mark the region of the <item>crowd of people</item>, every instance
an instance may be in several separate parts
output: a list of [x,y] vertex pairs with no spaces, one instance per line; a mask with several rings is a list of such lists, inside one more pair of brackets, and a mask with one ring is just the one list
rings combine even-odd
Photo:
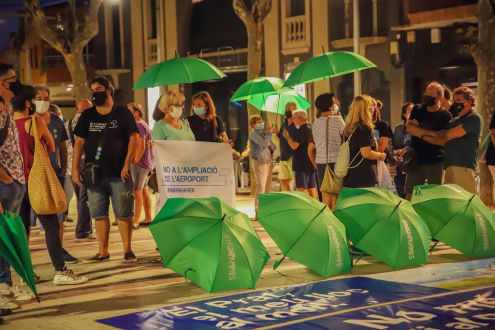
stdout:
[[[77,206],[76,242],[98,241],[98,252],[82,263],[98,263],[110,260],[109,235],[112,224],[117,226],[122,239],[124,263],[136,263],[137,258],[132,249],[132,230],[148,226],[152,220],[152,205],[147,183],[153,168],[153,140],[169,140],[232,143],[228,137],[223,123],[208,92],[199,92],[192,97],[189,116],[184,119],[184,95],[178,91],[170,90],[161,95],[153,112],[155,123],[153,131],[143,119],[144,113],[141,105],[134,102],[125,107],[114,103],[114,88],[108,79],[99,76],[90,81],[91,100],[83,99],[77,103],[75,118],[64,122],[60,108],[51,102],[49,87],[42,85],[21,85],[11,65],[0,63],[0,199],[3,210],[19,214],[29,239],[31,227],[39,220],[45,234],[47,249],[55,271],[53,283],[57,285],[84,284],[88,279],[73,272],[65,265],[79,261],[63,248],[64,223],[67,219],[68,209],[50,214],[35,214],[27,188],[38,145],[48,153],[51,166],[69,202],[75,194]],[[257,212],[258,194],[270,192],[277,140],[280,151],[278,178],[282,191],[290,191],[294,180],[295,189],[321,201],[333,210],[339,193],[321,190],[327,179],[327,169],[335,170],[343,143],[348,142],[349,162],[341,187],[368,187],[381,186],[392,190],[402,197],[410,199],[415,185],[454,183],[473,193],[477,192],[475,180],[482,125],[482,119],[475,109],[476,101],[473,91],[466,87],[456,88],[452,93],[438,82],[431,82],[426,90],[423,104],[406,103],[401,110],[402,122],[392,131],[390,124],[381,118],[382,102],[367,95],[358,95],[354,99],[344,120],[339,101],[334,93],[325,93],[317,97],[314,105],[318,112],[317,118],[311,125],[306,110],[297,110],[294,103],[286,103],[285,119],[279,129],[264,122],[261,116],[255,115],[248,119],[252,130],[248,141],[251,166],[257,184],[255,206]],[[13,283],[9,264],[0,255],[0,308],[15,308],[15,304],[6,295],[17,301],[33,299],[32,293],[21,289]],[[491,122],[492,135],[486,158],[490,169],[495,175],[495,121]],[[116,221],[110,222],[110,201]],[[95,219],[96,237],[92,230],[92,219]]]

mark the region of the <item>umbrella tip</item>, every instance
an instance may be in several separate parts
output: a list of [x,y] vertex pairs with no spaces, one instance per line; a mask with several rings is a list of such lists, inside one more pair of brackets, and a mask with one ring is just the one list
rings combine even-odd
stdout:
[[325,53],[324,46],[322,44],[322,48],[323,54]]

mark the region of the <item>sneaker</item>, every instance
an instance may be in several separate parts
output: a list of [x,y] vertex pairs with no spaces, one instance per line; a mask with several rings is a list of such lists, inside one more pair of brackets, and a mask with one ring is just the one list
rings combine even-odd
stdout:
[[125,263],[136,263],[137,261],[137,259],[134,253],[131,251],[132,252],[125,253],[124,260]]
[[98,253],[92,257],[88,259],[83,260],[83,263],[94,263],[108,261],[110,260],[110,255],[104,256],[102,256]]
[[55,274],[53,282],[56,285],[75,285],[84,283],[88,281],[88,278],[80,276],[79,276],[72,271],[72,270],[65,268],[65,270],[63,271],[57,271]]
[[35,296],[32,292],[26,291],[23,290],[17,287],[12,287],[11,291],[16,301],[24,301],[31,300],[35,298]]
[[0,283],[0,295],[2,295],[7,296],[11,294],[11,288],[8,284],[4,283]]
[[[33,271],[33,275],[35,282],[35,284],[39,284],[41,281],[41,277],[34,272]],[[22,277],[20,283],[21,286],[26,284],[25,280]]]
[[9,301],[5,296],[1,295],[0,296],[0,309],[8,309],[12,310],[18,308],[18,305]]
[[63,251],[64,262],[70,264],[74,264],[78,262],[78,259],[69,254],[64,248]]
[[141,228],[140,227],[139,225],[134,225],[132,226],[133,230],[137,230]]
[[66,215],[65,221],[71,223],[75,221],[71,218],[67,216]]
[[97,237],[91,234],[90,233],[87,237],[83,238],[77,238],[76,237],[75,242],[79,243],[88,242],[92,242],[97,240]]
[[145,221],[141,222],[140,221],[139,226],[144,227],[149,227],[149,226],[151,223],[151,221],[147,222],[143,222]]

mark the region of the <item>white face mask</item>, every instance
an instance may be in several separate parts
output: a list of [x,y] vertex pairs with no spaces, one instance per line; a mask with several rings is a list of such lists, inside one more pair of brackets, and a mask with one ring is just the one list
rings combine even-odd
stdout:
[[339,108],[338,104],[334,104],[333,107],[333,114],[336,115],[338,113],[339,109]]
[[177,119],[181,117],[183,108],[181,107],[174,107],[176,106],[172,107],[173,111],[169,114],[175,119]]
[[36,112],[40,114],[43,114],[47,112],[49,108],[50,103],[46,101],[35,101],[36,108]]

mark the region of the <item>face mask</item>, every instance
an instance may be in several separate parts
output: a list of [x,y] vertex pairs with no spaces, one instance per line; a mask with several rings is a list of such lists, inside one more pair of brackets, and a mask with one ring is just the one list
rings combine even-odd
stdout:
[[14,82],[9,83],[9,89],[14,95],[18,95],[21,92],[22,88],[23,85],[21,84],[19,80],[17,80]]
[[182,113],[182,107],[172,107],[173,111],[169,113],[171,114],[170,115],[175,119],[177,119],[181,117]]
[[32,103],[30,103],[31,105],[29,109],[28,114],[29,115],[31,116],[35,114],[36,110],[36,105]]
[[338,104],[334,104],[333,107],[333,114],[336,115],[338,113],[339,109],[339,108]]
[[102,106],[105,104],[108,97],[107,92],[105,91],[102,91],[98,92],[93,92],[92,97],[92,101],[95,106]]
[[449,110],[454,118],[458,116],[460,112],[464,109],[464,103],[453,103],[450,108]]
[[205,109],[204,107],[200,108],[193,107],[193,109],[196,115],[200,116],[204,114],[205,114]]
[[288,119],[292,118],[292,111],[285,111],[285,115],[286,119]]
[[40,114],[44,114],[48,111],[49,107],[49,102],[45,101],[35,101],[36,108],[36,112]]
[[262,121],[261,123],[257,123],[256,128],[256,130],[263,130],[264,128],[264,124]]
[[436,103],[436,97],[428,96],[430,95],[425,95],[424,101],[427,107],[431,107],[435,105]]

